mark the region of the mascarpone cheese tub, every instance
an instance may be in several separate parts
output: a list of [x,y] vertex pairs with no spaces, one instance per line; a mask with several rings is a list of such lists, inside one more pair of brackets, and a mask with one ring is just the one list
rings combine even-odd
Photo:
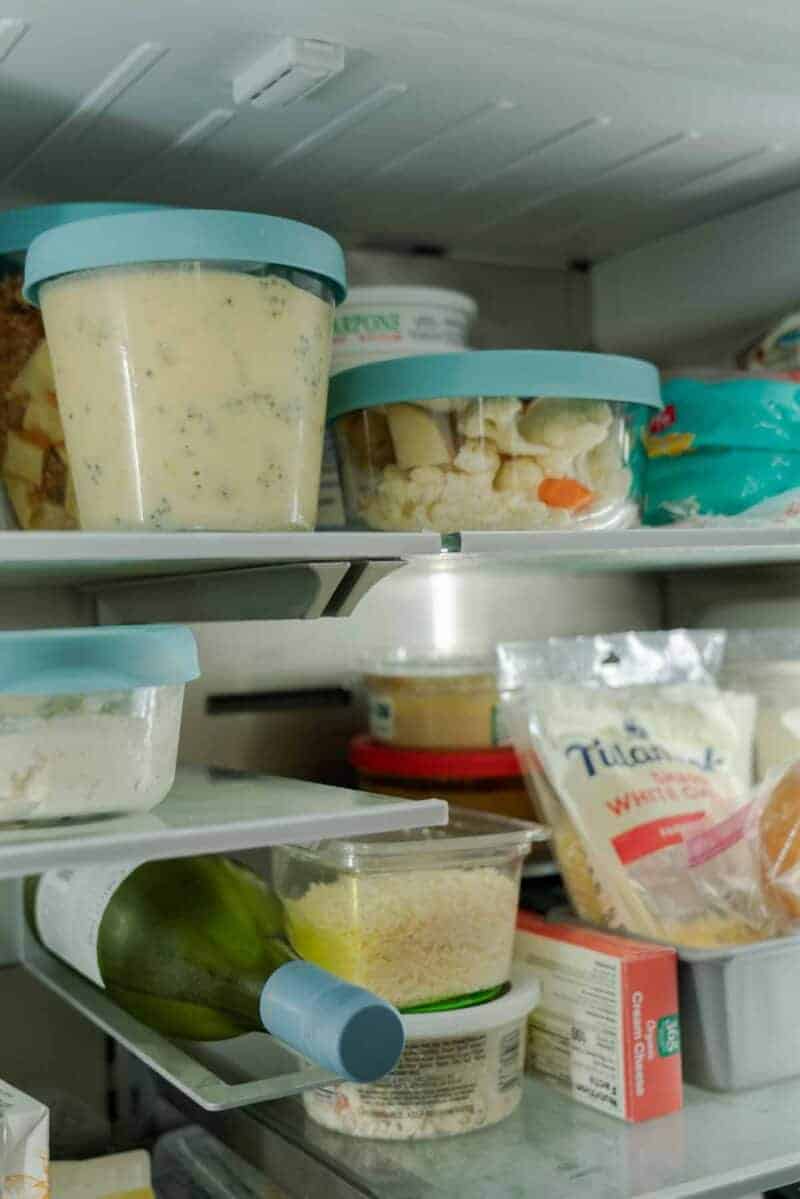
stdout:
[[339,244],[318,230],[290,221],[247,213],[171,210],[101,218],[42,235],[31,245],[26,266],[26,296],[41,306],[55,374],[83,528],[98,530],[305,530],[314,528],[317,509],[334,306],[345,294],[344,262]]

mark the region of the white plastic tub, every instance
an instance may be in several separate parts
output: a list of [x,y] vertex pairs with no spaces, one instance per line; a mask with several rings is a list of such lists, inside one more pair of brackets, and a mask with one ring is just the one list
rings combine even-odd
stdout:
[[470,326],[477,313],[477,304],[470,296],[456,291],[432,287],[394,286],[354,287],[337,313],[334,325],[333,352],[334,371],[373,360],[466,347]]
[[41,305],[52,358],[82,525],[87,530],[311,530],[316,524],[334,306],[345,291],[344,259],[337,242],[317,230],[293,222],[247,213],[172,210],[102,218],[47,233],[33,242],[26,264],[25,296]]
[[0,633],[0,825],[19,822],[36,823],[146,811],[164,800],[174,781],[185,682],[199,675],[195,640],[190,630],[176,626],[131,627]]
[[382,1081],[364,1086],[333,1084],[312,1089],[303,1095],[306,1112],[316,1122],[333,1131],[364,1138],[402,1140],[426,1139],[469,1132],[495,1124],[512,1113],[520,1102],[528,1016],[539,1000],[540,984],[527,966],[514,966],[510,990],[504,996],[486,1004],[460,1010],[405,1016],[406,1046],[396,1069]]

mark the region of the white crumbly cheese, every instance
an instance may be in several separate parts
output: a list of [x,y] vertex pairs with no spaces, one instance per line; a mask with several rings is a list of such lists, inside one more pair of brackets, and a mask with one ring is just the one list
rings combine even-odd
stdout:
[[0,823],[86,817],[103,813],[142,810],[151,807],[167,794],[173,778],[183,694],[182,686],[80,696],[0,696]]
[[313,884],[300,899],[283,899],[289,937],[297,953],[403,1008],[472,993],[505,983],[509,979],[519,890],[515,862],[512,876],[492,867],[428,870],[341,876],[334,882]]
[[[525,404],[517,397],[475,399],[455,418],[456,444],[452,461],[440,450],[442,415],[421,406],[403,405],[420,416],[402,460],[385,465],[372,476],[371,485],[360,492],[360,513],[369,526],[380,529],[409,530],[428,528],[444,533],[460,529],[560,529],[578,523],[598,527],[620,527],[630,523],[634,511],[627,501],[632,475],[625,464],[621,425],[606,402],[541,399]],[[541,502],[538,489],[544,478],[574,478],[592,493],[591,503],[575,511]],[[425,453],[426,417],[438,452]]]
[[509,1115],[520,1102],[525,1046],[525,1019],[485,1032],[445,1039],[409,1041],[395,1070],[383,1080],[370,1085],[332,1084],[305,1092],[303,1098],[307,1114],[318,1123],[340,1133],[367,1138],[411,1140],[463,1133],[492,1125]]

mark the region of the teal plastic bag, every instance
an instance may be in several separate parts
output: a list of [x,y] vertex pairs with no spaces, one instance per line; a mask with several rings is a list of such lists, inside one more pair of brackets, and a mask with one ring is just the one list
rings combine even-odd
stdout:
[[699,515],[728,516],[741,514],[762,501],[800,485],[800,385],[795,381],[770,376],[702,374],[671,377],[662,386],[664,409],[650,421],[642,439],[646,457],[643,475],[643,523],[661,525]]

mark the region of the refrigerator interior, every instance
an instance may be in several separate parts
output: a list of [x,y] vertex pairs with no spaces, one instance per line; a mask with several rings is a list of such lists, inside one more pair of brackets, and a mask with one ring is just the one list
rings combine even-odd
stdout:
[[[390,6],[340,0],[194,2],[7,0],[0,14],[0,208],[57,200],[122,199],[270,212],[321,225],[346,245],[350,284],[409,283],[455,287],[476,297],[480,314],[470,341],[475,347],[592,349],[641,355],[661,364],[730,364],[736,348],[797,301],[800,152],[796,13],[781,0],[763,0],[757,21],[745,4],[610,1],[600,10],[583,0],[547,4],[502,0],[491,9],[463,0],[402,0]],[[0,572],[0,628],[23,628],[166,619],[191,622],[200,646],[202,677],[187,690],[180,760],[347,785],[346,745],[363,718],[350,683],[365,651],[406,643],[439,651],[490,650],[499,639],[675,625],[790,626],[796,622],[800,540],[790,534],[719,552],[713,537],[624,560],[610,542],[606,557],[566,564],[532,544],[521,554],[476,541],[474,552],[444,554],[436,537],[330,554],[314,535],[305,550],[231,553],[224,580],[207,573],[212,550],[140,568],[135,562],[55,561],[50,542]],[[151,1085],[136,1065],[109,1064],[109,1043],[99,1028],[40,986],[20,963],[19,885],[2,881],[0,1076],[30,1090],[76,1089],[101,1118],[108,1117],[108,1078]],[[286,37],[344,47],[341,71],[303,98],[270,97],[270,62]],[[628,1194],[681,1184],[681,1196],[708,1193],[699,1156],[686,1155],[688,1179],[671,1177],[670,1155],[645,1136],[612,1142]],[[257,1161],[277,1155],[288,1192],[303,1172],[302,1132],[279,1114],[261,1129],[239,1113],[211,1122]],[[800,1162],[783,1162],[788,1142],[775,1135],[768,1170],[738,1159],[725,1191],[723,1154],[710,1153],[717,1194],[736,1194],[800,1177]],[[347,1167],[329,1144],[310,1148],[308,1193],[381,1194],[380,1160],[364,1163],[370,1181],[344,1183]],[[737,1110],[725,1134],[733,1141],[747,1121]],[[430,1193],[417,1174],[402,1199]],[[410,1185],[409,1163],[386,1162]]]

